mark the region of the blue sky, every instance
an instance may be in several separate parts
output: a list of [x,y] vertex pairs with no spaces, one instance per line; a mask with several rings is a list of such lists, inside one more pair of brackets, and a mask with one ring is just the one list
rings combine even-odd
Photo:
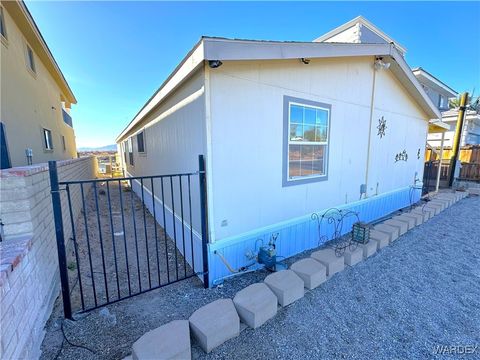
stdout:
[[480,3],[418,2],[370,2],[366,3],[334,2],[266,2],[262,3],[248,2],[241,3],[199,2],[42,2],[28,1],[27,5],[78,100],[72,111],[78,146],[100,146],[114,143],[115,138],[202,35],[253,39],[309,41],[361,14],[407,48],[407,61],[411,67],[421,66],[459,92],[476,88],[476,94],[480,96]]

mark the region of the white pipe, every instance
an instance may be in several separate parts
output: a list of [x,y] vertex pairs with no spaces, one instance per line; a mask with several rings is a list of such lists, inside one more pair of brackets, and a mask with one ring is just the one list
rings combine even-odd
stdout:
[[375,90],[376,76],[376,70],[374,65],[373,68],[373,79],[372,88],[371,101],[370,110],[369,131],[368,135],[367,156],[366,164],[365,185],[365,198],[367,197],[368,189],[368,180],[369,170],[370,152],[372,131],[372,127],[374,111]]
[[440,153],[439,158],[439,164],[437,174],[436,185],[435,192],[437,192],[439,191],[439,187],[441,171],[442,162],[443,156],[444,144],[445,136],[445,132],[442,132],[441,143]]

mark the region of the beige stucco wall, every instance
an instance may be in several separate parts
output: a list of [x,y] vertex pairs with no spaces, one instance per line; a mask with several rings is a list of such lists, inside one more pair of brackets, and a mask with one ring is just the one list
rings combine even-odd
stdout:
[[[1,318],[0,335],[1,342],[0,359],[38,359],[40,355],[40,347],[45,334],[45,325],[52,311],[55,300],[59,294],[60,284],[53,209],[50,191],[50,183],[47,164],[40,164],[27,167],[15,168],[0,171],[0,217],[3,223],[4,236],[0,246],[0,314]],[[57,162],[59,181],[92,179],[96,177],[97,164],[93,156],[79,159]],[[66,191],[61,192],[63,221],[66,240],[71,237],[71,230]],[[71,186],[71,202],[74,218],[78,217],[82,208],[81,194],[78,186]]]
[[[3,9],[8,40],[2,39],[0,46],[1,56],[1,106],[0,115],[6,131],[8,148],[12,166],[22,166],[27,164],[25,149],[30,147],[33,151],[33,163],[39,163],[51,160],[58,160],[69,159],[77,157],[74,130],[63,121],[62,113],[61,92],[55,81],[36,55],[35,57],[36,75],[27,68],[26,59],[26,40],[19,28],[15,24],[5,8]],[[54,149],[50,151],[45,150],[43,138],[43,128],[51,130]],[[62,136],[65,136],[66,150],[63,149]]]

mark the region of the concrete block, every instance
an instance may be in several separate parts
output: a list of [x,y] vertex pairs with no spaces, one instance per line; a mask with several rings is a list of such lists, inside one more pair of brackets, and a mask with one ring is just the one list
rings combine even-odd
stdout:
[[275,316],[277,312],[277,298],[267,285],[263,283],[255,283],[239,291],[233,299],[233,302],[242,322],[254,329],[264,324],[268,320]]
[[453,205],[456,201],[456,199],[454,195],[446,194],[439,194],[434,198],[440,200],[445,201],[448,203],[448,207],[449,206]]
[[435,210],[431,208],[427,208],[427,210],[423,205],[415,208],[410,212],[413,213],[419,214],[423,216],[423,222],[425,222],[427,221],[435,215]]
[[430,203],[439,204],[443,206],[443,210],[447,209],[450,205],[449,201],[444,199],[434,198],[433,198]]
[[303,297],[304,295],[304,282],[300,277],[296,275],[294,271],[290,270],[283,270],[278,272],[273,273],[267,276],[264,281],[276,296],[279,304],[282,306],[286,306]]
[[368,243],[364,244],[359,244],[359,248],[360,248],[363,254],[363,258],[365,259],[371,256],[376,253],[377,249],[377,242],[375,241],[369,241]]
[[399,234],[401,235],[405,234],[408,230],[408,224],[404,222],[392,219],[390,219],[383,222],[384,224],[389,225],[393,227],[395,227],[399,229]]
[[137,340],[132,346],[132,360],[138,360],[161,359],[191,359],[191,350],[189,324],[188,320],[176,320],[159,327],[146,333]]
[[343,270],[345,264],[344,260],[344,256],[337,257],[334,250],[329,248],[326,248],[315,252],[310,255],[315,260],[323,264],[326,268],[326,272],[327,276],[331,276]]
[[388,235],[389,237],[389,243],[391,243],[397,239],[399,237],[400,233],[398,228],[382,223],[381,224],[375,225],[373,229],[379,231]]
[[416,220],[410,217],[408,217],[403,214],[393,217],[393,220],[403,221],[403,222],[407,223],[408,229],[409,230],[416,226]]
[[196,310],[189,318],[190,328],[194,337],[195,337],[204,351],[208,353],[213,349],[228,340],[239,335],[240,329],[240,320],[232,300],[230,299],[219,299]]
[[348,246],[344,254],[344,260],[346,265],[353,266],[363,260],[363,252],[359,245],[352,251]]
[[310,258],[306,258],[298,261],[291,265],[290,269],[294,271],[304,282],[304,286],[308,289],[313,289],[317,287],[322,283],[326,281],[326,267],[321,263]]
[[421,225],[424,221],[424,216],[425,215],[416,213],[410,212],[408,213],[404,213],[403,216],[408,217],[414,220],[414,226],[416,226]]
[[373,230],[370,230],[370,241],[375,241],[377,244],[377,250],[379,250],[389,245],[390,240],[389,235],[383,232],[376,230],[371,229]]
[[434,211],[434,215],[438,215],[443,209],[441,205],[433,203],[431,201],[424,205],[423,208],[424,209],[432,211],[432,210]]

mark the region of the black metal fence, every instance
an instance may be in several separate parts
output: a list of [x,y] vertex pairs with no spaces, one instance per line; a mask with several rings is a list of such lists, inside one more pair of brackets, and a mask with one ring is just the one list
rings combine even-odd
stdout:
[[199,168],[197,172],[163,175],[68,181],[59,181],[56,162],[49,162],[50,177],[65,318],[72,318],[73,313],[85,312],[195,276],[200,276],[207,288],[208,282],[206,182],[203,156],[199,156]]
[[439,161],[427,161],[429,162],[425,162],[424,166],[423,181],[422,196],[425,195],[430,192],[435,190],[436,185],[436,181],[439,163]]

